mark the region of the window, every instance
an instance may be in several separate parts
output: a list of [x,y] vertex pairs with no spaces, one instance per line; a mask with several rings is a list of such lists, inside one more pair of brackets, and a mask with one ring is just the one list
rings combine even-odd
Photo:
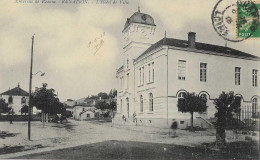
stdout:
[[[179,101],[180,99],[183,99],[186,93],[185,92],[181,92],[178,94],[178,101]],[[177,103],[178,111],[180,111],[179,107],[179,108]],[[179,102],[178,102],[179,103]]]
[[129,68],[129,58],[127,58],[127,68]]
[[122,114],[122,109],[123,101],[121,98],[120,107],[120,111]]
[[240,74],[241,68],[239,67],[235,67],[235,85],[240,85]]
[[148,65],[148,83],[154,82],[154,62],[153,62],[149,64]]
[[127,89],[129,89],[129,72],[127,75]]
[[21,104],[25,104],[26,103],[26,99],[27,98],[23,97],[21,99]]
[[129,98],[126,98],[127,110],[127,116],[129,119]]
[[253,69],[252,72],[252,82],[254,87],[257,87],[257,74],[258,70]]
[[121,77],[120,80],[120,88],[122,92],[123,89],[123,77]]
[[142,73],[140,72],[142,72],[141,69],[142,68],[139,68],[140,78],[139,85],[141,85],[142,75]]
[[200,81],[202,82],[206,82],[207,78],[207,64],[205,63],[200,63]]
[[151,68],[150,64],[148,64],[148,68],[149,68],[148,74],[149,78],[148,79],[149,81],[147,82],[151,82]]
[[154,74],[155,76],[154,67],[154,61],[152,64],[152,82],[154,82],[154,77],[155,79]]
[[153,112],[153,94],[151,92],[149,95],[149,112]]
[[203,99],[207,100],[207,95],[206,94],[202,94],[199,96]]
[[182,60],[179,60],[178,63],[178,79],[181,80],[185,80],[185,79],[186,75],[185,77],[186,73],[186,61]]
[[140,112],[143,112],[143,97],[144,96],[140,95]]
[[178,94],[178,99],[180,99],[184,98],[185,94],[185,92],[182,92]]
[[142,73],[143,71],[142,80],[142,84],[144,84],[144,67],[142,67]]
[[8,104],[13,104],[13,97],[11,96],[9,96],[8,100]]
[[87,114],[87,118],[90,118],[90,114]]
[[253,118],[257,117],[258,107],[258,99],[256,98],[254,98],[252,102],[252,116]]

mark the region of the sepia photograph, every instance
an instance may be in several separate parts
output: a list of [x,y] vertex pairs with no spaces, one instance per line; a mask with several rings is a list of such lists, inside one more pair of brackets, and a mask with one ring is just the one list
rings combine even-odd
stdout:
[[213,159],[224,160],[260,160],[259,132],[260,128],[260,90],[259,86],[260,54],[260,0],[63,0],[0,0],[0,159],[32,159],[109,160],[121,159],[138,160],[173,160],[200,159],[209,160]]

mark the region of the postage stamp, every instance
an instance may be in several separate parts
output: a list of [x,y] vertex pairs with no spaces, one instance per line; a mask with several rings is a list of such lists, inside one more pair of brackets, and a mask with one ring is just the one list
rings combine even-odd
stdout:
[[237,37],[246,37],[250,35],[253,38],[260,38],[260,28],[258,24],[259,22],[260,4],[260,2],[259,1],[254,3],[238,1],[237,6],[237,11],[238,9],[237,16]]
[[259,18],[259,12],[260,2],[254,2],[250,0],[243,1],[239,0],[234,0],[232,1],[228,0],[220,0],[215,6],[212,13],[212,24],[216,32],[223,38],[228,41],[237,42],[239,42],[252,37],[260,37]]

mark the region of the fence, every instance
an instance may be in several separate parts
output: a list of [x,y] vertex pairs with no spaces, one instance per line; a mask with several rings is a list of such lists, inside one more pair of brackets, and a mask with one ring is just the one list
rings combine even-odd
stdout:
[[236,129],[248,131],[254,131],[259,130],[259,127],[260,113],[257,106],[241,106],[240,112],[234,115],[234,118],[230,121],[229,121],[228,125],[230,129]]

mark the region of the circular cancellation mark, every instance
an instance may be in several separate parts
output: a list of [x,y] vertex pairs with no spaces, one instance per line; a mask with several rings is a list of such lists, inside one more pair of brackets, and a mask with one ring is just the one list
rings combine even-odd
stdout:
[[239,42],[252,36],[252,35],[256,30],[259,24],[259,16],[258,9],[254,3],[250,0],[245,1],[237,0],[219,0],[219,1],[215,6],[213,10],[211,20],[212,18],[212,24],[215,30],[219,35],[220,36],[226,40],[234,42]]

